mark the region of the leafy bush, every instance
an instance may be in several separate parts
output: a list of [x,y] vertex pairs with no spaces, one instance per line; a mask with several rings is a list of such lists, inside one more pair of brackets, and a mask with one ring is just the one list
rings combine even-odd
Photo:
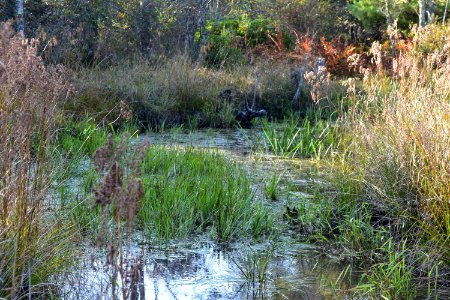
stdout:
[[[368,33],[379,37],[386,27],[385,1],[375,0],[353,0],[348,6],[350,11],[362,24],[364,28]],[[418,1],[392,1],[390,4],[390,13],[392,18],[397,20],[398,27],[403,30],[408,30],[412,24],[417,23],[418,17],[415,11],[417,11],[417,5]]]
[[206,56],[206,62],[209,66],[224,67],[233,67],[241,65],[245,62],[245,58],[236,42],[236,37],[234,32],[227,28],[223,28],[220,33],[221,34],[211,36],[210,39],[211,47]]
[[210,47],[205,61],[211,66],[223,66],[228,67],[238,65],[245,62],[245,58],[242,53],[243,50],[264,43],[268,41],[268,33],[275,33],[275,27],[272,20],[261,16],[254,19],[245,14],[238,17],[230,18],[226,18],[217,24],[210,22],[207,27],[210,32],[209,41]]

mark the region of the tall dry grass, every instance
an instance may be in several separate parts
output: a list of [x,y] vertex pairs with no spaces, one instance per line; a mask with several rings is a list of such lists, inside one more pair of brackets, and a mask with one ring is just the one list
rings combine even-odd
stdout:
[[14,298],[43,292],[44,285],[40,285],[56,270],[60,268],[69,257],[65,257],[68,246],[64,243],[70,239],[71,232],[58,220],[49,216],[46,200],[54,171],[48,149],[51,140],[56,107],[59,101],[64,98],[68,90],[62,69],[55,67],[46,67],[40,57],[36,55],[37,41],[25,40],[15,36],[10,24],[0,24],[0,200],[0,297],[6,296]]
[[[397,219],[401,216],[409,216],[418,227],[425,244],[432,244],[429,254],[430,262],[435,264],[439,261],[444,262],[449,269],[450,263],[450,77],[450,40],[449,35],[443,35],[439,40],[444,44],[429,51],[419,50],[426,46],[434,30],[428,28],[416,31],[412,46],[415,50],[400,54],[392,63],[392,69],[386,70],[379,61],[377,67],[377,75],[366,75],[364,79],[364,96],[354,98],[355,102],[351,111],[351,133],[354,137],[352,153],[357,159],[351,162],[361,169],[367,186],[372,195],[369,200],[377,209],[393,219]],[[384,71],[392,76],[383,76]],[[411,238],[417,241],[418,235]]]
[[264,108],[274,115],[281,115],[290,109],[290,104],[295,88],[291,83],[290,68],[288,64],[267,64],[240,66],[234,69],[214,69],[199,66],[185,56],[177,56],[151,62],[140,60],[103,69],[99,68],[79,70],[75,75],[78,93],[77,99],[68,103],[68,108],[78,114],[86,112],[91,114],[104,109],[103,117],[110,111],[117,115],[120,101],[126,104],[132,109],[135,118],[152,127],[165,123],[166,125],[188,123],[192,122],[199,126],[228,127],[234,124],[237,113],[244,108],[244,100],[246,95],[252,102],[255,80],[258,73],[259,78],[257,88],[256,109]]

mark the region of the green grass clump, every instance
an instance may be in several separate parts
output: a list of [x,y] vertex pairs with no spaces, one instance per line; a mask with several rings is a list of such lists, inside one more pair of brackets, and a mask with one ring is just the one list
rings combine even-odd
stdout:
[[279,199],[279,184],[281,180],[281,175],[277,174],[275,174],[267,180],[265,184],[265,193],[267,198],[274,201]]
[[417,290],[414,285],[413,276],[414,276],[412,267],[408,265],[411,259],[407,257],[411,254],[406,247],[406,240],[402,241],[402,243],[396,245],[392,238],[383,244],[380,250],[385,252],[387,259],[372,266],[369,272],[363,275],[361,279],[361,283],[355,289],[362,294],[368,296],[372,299],[379,297],[382,299],[417,299]]
[[285,220],[291,225],[293,225],[299,234],[309,241],[325,241],[331,238],[334,230],[333,225],[336,220],[333,214],[333,204],[331,200],[325,199],[317,199],[301,198],[289,204],[284,215]]
[[90,117],[77,122],[73,120],[66,121],[58,136],[58,143],[62,146],[63,151],[73,156],[80,155],[87,155],[91,156],[95,151],[105,143],[108,134],[107,130],[100,128]]
[[270,232],[274,222],[273,218],[268,209],[260,202],[255,201],[253,192],[250,187],[250,183],[244,170],[234,163],[229,161],[219,154],[191,148],[183,150],[167,149],[160,147],[151,147],[142,163],[142,181],[144,186],[145,196],[141,204],[139,214],[139,225],[149,238],[157,237],[165,239],[186,237],[191,234],[209,232],[212,238],[223,241],[245,236],[252,236],[257,237]]
[[281,124],[264,122],[262,127],[265,145],[265,149],[278,156],[293,158],[297,156],[310,157],[314,157],[318,158],[324,156],[336,142],[337,138],[336,130],[330,121],[321,120],[318,116],[308,117],[301,119],[295,116],[291,116],[284,119]]
[[269,273],[268,268],[270,260],[273,254],[273,249],[266,249],[261,251],[257,251],[250,248],[246,250],[243,250],[240,259],[236,259],[232,258],[232,260],[238,268],[242,275],[246,280],[248,284],[258,284],[258,287],[262,289],[267,282]]
[[91,168],[74,175],[78,183],[73,185],[61,184],[58,188],[58,192],[60,200],[61,212],[65,219],[69,219],[80,231],[91,239],[96,240],[99,236],[101,230],[102,220],[101,209],[98,207],[93,208],[93,202],[92,195],[97,187],[100,177],[98,173],[94,168]]

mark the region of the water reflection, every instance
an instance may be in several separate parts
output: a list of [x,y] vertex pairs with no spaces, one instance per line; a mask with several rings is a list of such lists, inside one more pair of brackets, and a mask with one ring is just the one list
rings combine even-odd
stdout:
[[[225,248],[201,237],[195,237],[191,241],[170,246],[163,249],[146,244],[142,274],[142,294],[137,298],[154,299],[281,299],[346,299],[351,283],[340,278],[347,266],[339,264],[336,260],[323,255],[320,250],[313,246],[295,242],[288,233],[278,241],[276,246],[264,244],[257,245],[245,243],[229,245]],[[250,155],[250,146],[246,132],[233,130],[205,130],[191,133],[151,134],[140,137],[141,141],[149,141],[153,144],[157,144],[184,147],[189,146],[217,149],[232,159],[244,162],[251,172],[256,196],[262,193],[263,180],[275,172],[282,175],[282,188],[290,187],[286,197],[308,198],[310,188],[325,190],[329,187],[326,183],[314,178],[311,163],[307,161],[279,159],[264,155],[256,157]],[[114,278],[113,270],[105,265],[106,254],[91,246],[86,246],[91,252],[72,270],[64,276],[61,290],[63,299],[111,299],[111,278]],[[266,251],[270,251],[265,280],[261,282],[248,279],[245,273],[256,262],[251,259]],[[273,204],[275,209],[281,209],[285,199]],[[133,248],[137,254],[141,248],[136,240]],[[120,290],[120,277],[114,285]]]
[[[210,242],[206,242],[200,245],[178,245],[171,249],[160,249],[148,247],[144,257],[143,280],[143,294],[139,299],[236,299],[343,299],[347,296],[345,292],[339,293],[332,289],[330,283],[336,282],[345,266],[322,255],[319,250],[310,245],[298,243],[285,244],[283,249],[276,250],[270,255],[267,271],[267,278],[261,286],[257,281],[251,281],[243,275],[241,270],[248,262],[248,258],[244,253],[259,253],[265,249],[267,245],[260,245],[236,244],[225,249]],[[113,273],[111,269],[103,265],[105,261],[101,253],[97,253],[96,259],[91,255],[85,262],[77,271],[78,276],[72,276],[72,288],[66,288],[64,299],[110,299],[112,291],[110,281]],[[345,289],[349,287],[348,282],[341,282],[339,287]],[[120,291],[120,277],[116,284]]]

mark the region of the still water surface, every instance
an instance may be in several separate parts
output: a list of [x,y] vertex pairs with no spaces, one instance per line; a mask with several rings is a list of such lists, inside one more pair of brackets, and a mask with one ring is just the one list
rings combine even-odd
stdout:
[[[351,284],[347,278],[353,278],[353,284],[357,280],[356,275],[347,276],[352,268],[327,254],[320,248],[297,241],[296,234],[286,228],[276,242],[261,242],[257,244],[247,241],[224,245],[219,245],[202,236],[197,236],[187,241],[173,241],[166,245],[142,245],[136,236],[130,249],[138,253],[144,252],[141,285],[138,295],[138,299],[283,299],[348,299]],[[281,159],[265,154],[252,154],[249,137],[252,132],[233,130],[201,130],[190,133],[174,132],[164,134],[151,133],[140,137],[140,142],[146,141],[170,147],[193,147],[211,149],[222,152],[231,159],[245,164],[249,171],[256,197],[263,195],[264,181],[274,174],[281,174],[280,190],[284,191],[280,200],[270,204],[274,210],[284,210],[289,199],[309,197],[311,190],[329,191],[327,183],[321,180],[317,168],[308,160],[293,160]],[[63,298],[72,299],[110,299],[112,270],[105,265],[106,253],[87,245],[88,250],[81,261],[64,279]],[[265,261],[268,265],[264,272],[260,271]],[[264,281],[257,279],[262,273],[265,277]]]

